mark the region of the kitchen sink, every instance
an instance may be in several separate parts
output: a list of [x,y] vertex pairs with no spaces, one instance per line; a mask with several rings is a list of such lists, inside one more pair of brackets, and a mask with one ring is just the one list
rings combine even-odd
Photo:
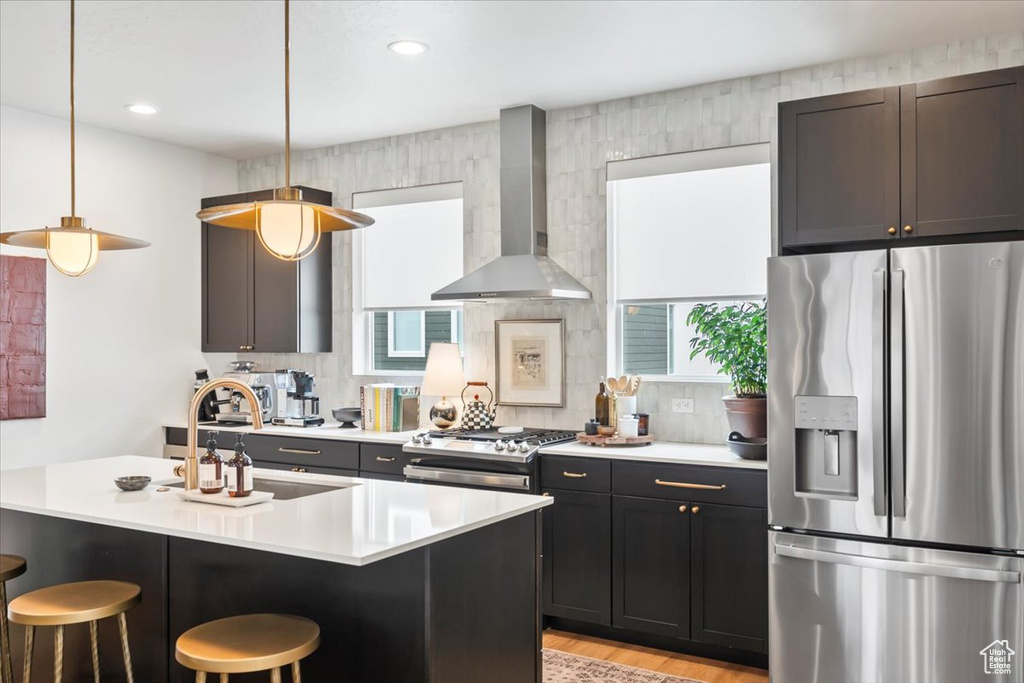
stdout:
[[[274,500],[291,500],[356,486],[360,484],[352,483],[326,484],[286,481],[256,477],[253,480],[253,487],[255,491],[269,492],[274,494]],[[160,484],[174,488],[184,488],[184,481],[177,481]]]

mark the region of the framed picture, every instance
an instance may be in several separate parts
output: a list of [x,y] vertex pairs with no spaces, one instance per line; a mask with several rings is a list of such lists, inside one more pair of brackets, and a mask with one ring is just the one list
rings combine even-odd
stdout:
[[495,320],[496,368],[496,395],[498,405],[553,407],[564,407],[564,321],[560,319],[544,319],[540,320]]

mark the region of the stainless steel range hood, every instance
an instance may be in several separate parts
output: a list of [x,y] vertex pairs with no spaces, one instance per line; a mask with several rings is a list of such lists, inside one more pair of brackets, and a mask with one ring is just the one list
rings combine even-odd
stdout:
[[545,112],[531,104],[502,110],[500,114],[500,190],[501,256],[432,294],[431,299],[473,301],[501,299],[591,299],[591,292],[563,269],[547,255],[546,196]]

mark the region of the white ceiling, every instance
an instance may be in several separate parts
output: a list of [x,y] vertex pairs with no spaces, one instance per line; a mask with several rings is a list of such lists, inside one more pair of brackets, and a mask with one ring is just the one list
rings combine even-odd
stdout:
[[[497,118],[499,108],[528,102],[549,109],[959,39],[1024,28],[1024,1],[690,1],[507,1],[471,2],[428,0],[408,2],[295,0],[292,4],[292,116],[294,148],[309,148]],[[238,158],[280,151],[283,137],[283,3],[276,0],[80,0],[77,6],[77,115],[81,122]],[[67,118],[68,2],[3,0],[0,4],[0,104]],[[384,49],[389,41],[412,38],[431,45],[425,56],[403,57]],[[161,112],[147,119],[125,112],[123,105],[137,101],[155,104]]]

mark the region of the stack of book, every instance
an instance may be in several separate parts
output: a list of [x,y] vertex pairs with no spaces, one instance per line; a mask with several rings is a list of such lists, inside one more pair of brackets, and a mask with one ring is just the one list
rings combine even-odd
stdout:
[[384,432],[399,432],[417,429],[419,422],[419,386],[397,386],[393,384],[371,384],[360,386],[361,422],[363,429]]

